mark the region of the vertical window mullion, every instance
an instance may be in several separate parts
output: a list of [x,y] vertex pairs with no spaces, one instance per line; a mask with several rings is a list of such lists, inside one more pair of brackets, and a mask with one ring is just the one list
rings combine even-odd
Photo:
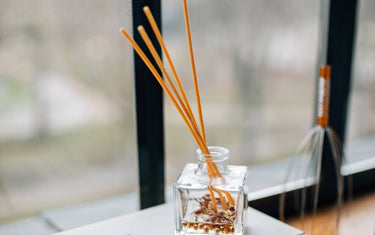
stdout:
[[[134,51],[134,73],[135,79],[136,101],[137,136],[138,146],[138,159],[139,171],[140,199],[141,209],[164,203],[164,136],[163,113],[163,102],[162,89],[146,66],[137,54]],[[138,25],[143,25],[147,32],[152,32],[151,28],[143,12],[143,7],[147,5],[151,10],[160,29],[161,29],[161,0],[132,0],[133,24],[133,35],[135,40],[150,59],[152,57],[137,31]],[[161,51],[156,39],[152,33],[148,33],[159,54],[161,55]]]
[[[351,73],[353,57],[353,48],[355,40],[355,32],[357,17],[357,10],[358,0],[331,0],[330,4],[329,25],[327,55],[327,64],[332,65],[331,78],[331,88],[329,121],[330,125],[334,130],[343,142],[345,137],[349,99],[351,84]],[[322,177],[320,197],[322,201],[331,202],[336,198],[336,190],[337,180],[335,174],[335,166],[333,160],[332,152],[327,138],[325,138],[324,144],[322,164]]]

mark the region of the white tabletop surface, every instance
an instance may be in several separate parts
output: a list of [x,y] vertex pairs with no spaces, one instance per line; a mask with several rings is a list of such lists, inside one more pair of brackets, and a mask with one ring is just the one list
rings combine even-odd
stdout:
[[[88,225],[74,229],[58,233],[58,235],[106,235],[163,235],[174,234],[174,223],[173,204],[166,204],[147,209],[141,211],[110,219]],[[304,234],[303,232],[262,213],[252,208],[248,208],[247,212],[246,235],[296,235]]]

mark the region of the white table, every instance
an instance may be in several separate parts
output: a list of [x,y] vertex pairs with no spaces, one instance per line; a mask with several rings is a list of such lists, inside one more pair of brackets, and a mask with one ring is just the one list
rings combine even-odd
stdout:
[[[172,204],[165,204],[147,209],[141,211],[110,219],[88,225],[74,229],[58,233],[58,235],[129,235],[174,235],[174,217],[173,213],[174,209]],[[250,235],[301,235],[305,233],[277,220],[258,211],[252,208],[248,208],[247,213],[247,226],[245,234]]]

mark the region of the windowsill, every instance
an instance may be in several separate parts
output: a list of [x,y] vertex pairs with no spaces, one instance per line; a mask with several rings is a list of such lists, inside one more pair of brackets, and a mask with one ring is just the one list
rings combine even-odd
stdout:
[[353,143],[346,148],[347,159],[344,162],[344,164],[341,169],[342,174],[345,176],[374,169],[375,169],[375,136],[362,139]]
[[6,225],[0,226],[0,234],[23,234],[26,230],[28,234],[36,234],[40,235],[45,234],[50,234],[53,232],[57,232],[75,228],[110,218],[127,214],[137,211],[139,203],[137,193],[132,193],[121,196],[112,198],[91,203],[86,203],[77,205],[42,211],[36,216]]
[[[135,213],[114,218],[89,225],[68,231],[63,232],[58,235],[77,235],[106,234],[106,235],[119,234],[143,235],[150,234],[158,235],[173,234],[174,230],[174,213],[173,204],[169,203],[144,210]],[[272,234],[295,235],[300,235],[304,234],[303,232],[283,223],[252,208],[248,208],[245,216],[246,220],[245,225],[246,225],[245,234],[257,235]]]

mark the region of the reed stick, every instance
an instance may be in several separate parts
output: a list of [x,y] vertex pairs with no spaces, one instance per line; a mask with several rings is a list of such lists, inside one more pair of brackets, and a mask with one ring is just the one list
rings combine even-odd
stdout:
[[127,39],[132,45],[134,49],[144,62],[149,69],[167,94],[185,122],[197,143],[202,152],[206,153],[210,153],[204,141],[201,136],[196,134],[184,114],[182,110],[176,101],[172,94],[155,68],[147,57],[142,50],[138,45],[130,36],[123,27],[122,29],[121,27],[121,32]]
[[[143,9],[148,20],[153,30],[162,49],[166,56],[173,73],[174,76],[183,98],[185,102],[186,107],[190,116],[190,120],[191,118],[196,126],[196,122],[188,100],[186,96],[186,94],[183,88],[180,80],[172,61],[163,39],[161,35],[160,31],[148,6],[145,6]],[[164,68],[164,71],[160,65],[162,65],[161,58],[158,63],[159,67],[165,75],[168,81],[175,93],[176,95],[175,87],[174,89],[172,84],[173,84],[170,80],[168,73],[167,74]],[[222,177],[220,173],[217,168],[216,164],[209,163],[207,164],[212,164],[214,169],[213,169],[216,177]],[[159,57],[157,53],[154,52],[153,56],[154,56],[155,60],[157,60],[154,55],[155,54],[157,58],[158,57]],[[203,137],[205,141],[206,142],[205,136]],[[181,101],[179,99],[180,103],[181,105]],[[199,89],[198,92],[199,94]],[[204,131],[203,134],[204,136]]]
[[231,206],[235,206],[235,201],[229,192],[228,192],[224,190],[219,190],[219,191],[224,193],[227,197],[228,201],[228,204]]
[[227,204],[225,199],[219,190],[218,190],[213,187],[212,186],[212,190],[216,192],[219,196],[219,199],[222,205],[222,208],[225,210],[229,209],[228,208]]
[[179,77],[176,70],[169,53],[167,49],[159,29],[153,16],[151,11],[148,6],[144,6],[143,10],[150,24],[163,51],[171,68],[173,74],[175,79],[183,98],[188,110],[192,115],[193,120],[196,122],[190,105],[183,87]]
[[201,130],[202,136],[205,142],[206,142],[205,130],[204,125],[202,111],[200,98],[198,85],[196,72],[195,63],[194,59],[192,42],[191,35],[189,19],[188,13],[188,9],[186,0],[183,0],[183,4],[184,14],[186,29],[188,43],[190,59],[193,77],[195,90],[196,97],[198,109],[199,119],[201,127]]
[[137,28],[143,40],[151,53],[159,68],[165,76],[165,79],[166,77],[168,83],[172,89],[181,107],[185,113],[191,124],[196,134],[200,133],[199,132],[196,121],[195,120],[192,113],[187,109],[186,105],[181,98],[170,77],[164,66],[162,61],[145,30],[142,25]]
[[[195,134],[199,135],[200,134],[198,129],[197,124],[193,116],[192,112],[188,111],[186,106],[187,106],[182,100],[169,75],[164,66],[162,61],[145,30],[143,26],[139,26],[137,29],[156,62],[158,66],[162,72],[165,76],[175,95],[180,105],[187,117],[190,122]],[[222,178],[222,176],[219,171],[216,165],[212,161],[210,162],[206,161],[208,165],[211,165],[213,174],[216,177]],[[207,153],[203,153],[205,154],[209,154],[209,152]]]
[[[149,8],[145,6],[144,11],[163,50],[166,55],[176,81],[183,98],[182,100],[163,64],[150,39],[142,26],[138,26],[138,30],[161,71],[166,77],[168,83],[172,89],[178,101],[178,103],[175,98],[153,65],[138,45],[123,28],[120,30],[128,40],[162,87],[167,94],[178,111],[192,134],[203,154],[210,154],[209,150],[207,146],[200,102],[199,92],[196,74],[192,47],[190,29],[186,1],[184,0],[184,4],[185,20],[187,31],[189,46],[189,52],[191,61],[195,90],[197,99],[199,118],[201,126],[201,133],[200,133],[192,111],[181,83],[166,47],[156,23]],[[229,205],[234,205],[234,200],[230,194],[223,190],[214,189],[211,184],[207,186],[212,200],[213,208],[217,213],[217,208],[214,190],[219,196],[223,209],[227,209],[227,205],[225,199],[221,193],[222,192],[227,196]],[[211,183],[214,176],[215,177],[224,179],[221,174],[216,165],[212,160],[212,156],[206,156],[207,172]]]
[[217,213],[218,212],[216,200],[213,190],[211,185],[208,185],[208,189],[211,197],[212,205],[213,210]]

